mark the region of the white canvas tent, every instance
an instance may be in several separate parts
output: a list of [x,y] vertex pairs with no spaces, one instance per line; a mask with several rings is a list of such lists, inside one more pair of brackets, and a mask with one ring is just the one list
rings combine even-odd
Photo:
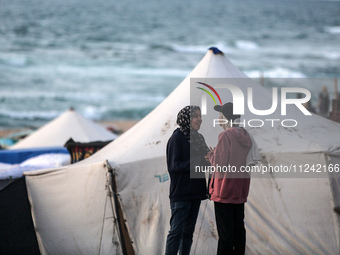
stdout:
[[[113,142],[86,160],[65,168],[27,172],[26,179],[33,217],[41,252],[45,254],[123,254],[122,250],[134,249],[133,253],[123,252],[127,254],[163,254],[169,226],[170,212],[168,195],[169,183],[165,159],[165,149],[167,141],[176,127],[175,120],[179,110],[190,103],[190,78],[201,78],[202,83],[208,78],[247,78],[223,54],[215,54],[210,50],[189,75],[163,102],[141,121]],[[333,211],[334,206],[339,204],[339,178],[276,178],[275,174],[269,174],[264,178],[252,178],[249,198],[246,206],[247,254],[339,254],[339,217]],[[249,129],[257,142],[266,163],[277,165],[284,163],[340,163],[340,137],[337,135],[340,131],[339,125],[313,115],[307,121],[291,130],[283,127]],[[201,206],[192,248],[192,254],[215,254],[217,245],[217,236],[212,201],[204,201]],[[248,87],[253,87],[255,104],[263,109],[267,109],[271,102],[271,93],[251,80],[234,81],[244,93]],[[204,133],[208,145],[216,145],[218,132]],[[299,109],[290,108],[287,117],[292,118],[299,115]],[[114,174],[110,173],[107,160],[112,167]],[[245,112],[244,118],[252,117],[250,113]],[[227,95],[222,101],[232,101]],[[208,117],[202,121],[209,123]],[[125,222],[119,221],[120,217],[124,218]]]
[[28,136],[12,146],[10,149],[36,148],[39,147],[50,147],[63,146],[71,137],[74,141],[81,142],[106,141],[115,139],[117,136],[103,127],[97,124],[92,121],[85,118],[74,110],[71,109],[66,111],[58,117],[43,126]]

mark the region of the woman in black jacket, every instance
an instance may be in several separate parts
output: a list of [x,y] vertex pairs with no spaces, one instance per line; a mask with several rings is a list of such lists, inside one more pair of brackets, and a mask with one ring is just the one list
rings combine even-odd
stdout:
[[209,151],[203,136],[198,133],[202,122],[200,108],[197,106],[185,106],[178,114],[177,119],[177,123],[180,127],[174,131],[168,142],[166,152],[168,169],[171,181],[170,186],[170,205],[171,209],[170,230],[167,239],[165,255],[176,255],[179,250],[181,255],[190,254],[193,235],[201,201],[207,198],[207,190],[204,172],[200,178],[190,178],[190,169],[195,169],[195,166],[205,166],[208,164],[205,158]]

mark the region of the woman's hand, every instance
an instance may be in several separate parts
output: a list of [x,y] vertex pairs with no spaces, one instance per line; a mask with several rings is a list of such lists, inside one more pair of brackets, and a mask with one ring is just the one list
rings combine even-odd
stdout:
[[209,151],[208,153],[205,157],[206,162],[210,163],[209,157],[210,153]]
[[210,150],[205,157],[206,162],[210,163],[210,159],[209,159],[211,154],[214,153],[215,147],[213,148],[211,147],[209,148]]

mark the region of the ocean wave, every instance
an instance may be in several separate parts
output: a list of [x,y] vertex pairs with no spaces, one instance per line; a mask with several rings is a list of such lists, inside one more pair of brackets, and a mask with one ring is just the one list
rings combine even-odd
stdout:
[[85,118],[93,120],[101,120],[102,118],[102,116],[107,110],[108,109],[102,106],[101,107],[87,106],[86,106],[84,109],[80,110],[80,114],[82,114]]
[[190,53],[205,54],[210,47],[216,47],[225,53],[232,53],[232,52],[241,50],[250,51],[258,50],[260,48],[258,44],[256,42],[244,40],[238,40],[231,44],[233,45],[228,45],[223,42],[218,42],[214,44],[210,45],[184,45],[174,44],[170,46],[170,50],[171,49],[176,52],[181,53]]
[[332,60],[336,59],[340,59],[340,53],[336,52],[328,52],[327,54],[326,52],[324,56],[329,59],[334,59]]
[[29,62],[26,56],[14,55],[4,55],[0,57],[0,64],[16,67],[23,67],[27,66]]
[[159,103],[163,101],[166,97],[166,96],[161,95],[143,94],[125,94],[119,96],[119,100],[122,104],[126,104],[126,102],[129,102],[130,104],[143,102],[145,104],[152,103]]
[[188,45],[186,46],[182,45],[172,45],[170,48],[174,50],[175,52],[184,53],[198,53],[202,54],[206,53],[206,52],[208,48],[207,46],[202,46],[196,45],[198,46]]
[[47,120],[52,119],[60,115],[61,113],[62,112],[54,111],[8,111],[0,110],[0,116],[6,117],[14,119],[18,119],[37,120]]
[[191,70],[176,69],[158,68],[142,68],[138,69],[134,68],[113,68],[112,72],[113,71],[119,74],[123,74],[121,73],[127,74],[145,76],[160,76],[179,77],[185,77],[189,74]]
[[97,93],[91,92],[92,93],[84,92],[60,92],[32,91],[1,91],[0,94],[0,98],[3,99],[15,99],[19,100],[24,99],[28,99],[31,101],[35,99],[37,100],[46,99],[60,101],[72,101],[72,100],[88,102],[89,101],[98,101],[103,100],[109,98],[106,94],[98,92]]
[[324,31],[325,31],[332,34],[340,34],[340,26],[326,26],[324,27]]
[[144,108],[132,108],[115,110],[113,109],[109,110],[103,114],[103,120],[122,119],[140,119],[144,117],[154,109],[154,107],[148,107]]
[[135,102],[119,100],[121,101],[115,103],[116,107],[112,105],[108,106],[87,106],[83,108],[80,107],[77,111],[83,116],[88,119],[94,120],[94,121],[118,119],[139,119],[143,117],[157,106],[159,102],[144,102],[133,101]]
[[259,78],[263,76],[265,78],[306,78],[306,77],[303,73],[293,70],[286,68],[280,67],[278,67],[264,71],[254,70],[245,71],[246,75],[252,78]]
[[321,59],[329,59],[333,60],[338,59],[340,58],[340,52],[337,52],[336,49],[328,48],[324,49],[313,50],[315,51],[311,52],[311,50],[307,49],[304,51],[300,51],[299,54],[295,53],[295,55],[290,54],[286,54],[291,58],[298,56],[301,58],[310,59],[308,60]]
[[127,75],[150,76],[155,76],[178,77],[184,77],[188,75],[191,70],[180,69],[162,68],[140,68],[132,66],[131,67],[127,66],[123,67],[113,66],[80,66],[64,65],[60,65],[56,67],[47,67],[37,66],[29,71],[32,73],[36,73],[40,75],[44,73],[45,76],[49,74],[52,76],[59,75],[57,76],[64,75],[76,77],[81,78],[92,78],[115,77],[118,75]]
[[281,51],[272,52],[268,52],[267,56],[284,58],[289,60],[297,58],[302,59],[307,59],[311,61],[315,60],[316,59],[336,59],[340,58],[340,53],[336,48],[328,47],[324,48],[320,47],[319,49],[314,49],[307,47],[303,47],[305,48],[300,48],[293,52],[289,49],[281,49]]
[[210,47],[216,47],[222,51],[223,52],[228,52],[232,51],[231,47],[228,46],[221,42],[220,42],[210,45],[184,45],[174,44],[170,46],[171,49],[176,52],[183,53],[194,53],[205,54]]
[[259,49],[258,43],[257,45],[256,43],[252,41],[243,40],[239,40],[235,42],[235,46],[239,49],[249,51],[251,51]]
[[175,51],[173,47],[167,45],[157,44],[152,44],[148,47],[152,50],[160,50],[171,51]]

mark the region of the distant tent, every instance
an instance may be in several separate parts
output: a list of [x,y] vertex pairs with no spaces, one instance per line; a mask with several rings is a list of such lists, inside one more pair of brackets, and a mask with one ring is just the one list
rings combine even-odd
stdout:
[[63,146],[71,137],[74,141],[81,142],[106,141],[115,139],[117,136],[103,127],[97,124],[92,121],[85,118],[75,111],[71,109],[72,110],[68,110],[55,119],[48,123],[43,126],[22,140],[13,145],[10,149],[34,148],[41,147],[50,147]]
[[[35,226],[41,252],[47,254],[164,254],[166,238],[169,228],[170,211],[168,195],[169,183],[165,159],[165,149],[167,141],[176,127],[176,116],[179,110],[190,103],[190,78],[200,78],[203,83],[206,78],[245,78],[242,82],[234,80],[238,87],[245,93],[248,87],[253,87],[255,104],[261,109],[267,109],[271,104],[271,93],[248,78],[220,53],[209,50],[207,54],[183,82],[156,108],[146,117],[117,139],[89,158],[69,167],[25,173]],[[252,178],[249,200],[246,205],[247,254],[339,254],[339,217],[332,209],[340,203],[339,178],[299,178],[293,179],[277,178],[274,172],[263,178]],[[326,165],[340,163],[340,125],[314,115],[306,122],[292,129],[279,126],[249,129],[256,141],[267,164],[278,165],[285,163],[299,164],[305,162]],[[217,249],[217,235],[212,202],[206,200],[202,204],[196,227],[192,249],[192,254],[213,254]],[[204,134],[209,146],[217,143],[216,131]],[[299,109],[292,108],[287,111],[287,118],[293,118],[299,115]],[[244,118],[251,117],[250,112],[245,112]],[[223,101],[231,101],[231,97],[226,96]],[[106,159],[113,169],[112,173]],[[208,123],[209,119],[204,119],[204,123]]]
[[[39,254],[37,241],[33,225],[31,213],[26,191],[25,178],[19,178],[22,174],[22,172],[34,169],[44,169],[54,167],[61,159],[66,159],[69,154],[68,150],[62,146],[71,138],[84,142],[102,141],[104,142],[111,141],[118,137],[101,126],[83,117],[74,110],[68,110],[52,121],[48,123],[7,150],[0,151],[0,162],[15,164],[19,164],[7,169],[2,169],[0,176],[0,201],[1,205],[0,224],[1,239],[0,244],[0,254]],[[20,163],[30,158],[29,165],[22,165]],[[10,181],[9,178],[15,178]]]

